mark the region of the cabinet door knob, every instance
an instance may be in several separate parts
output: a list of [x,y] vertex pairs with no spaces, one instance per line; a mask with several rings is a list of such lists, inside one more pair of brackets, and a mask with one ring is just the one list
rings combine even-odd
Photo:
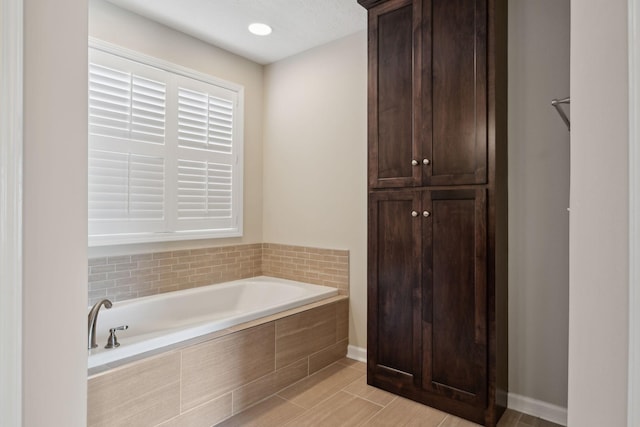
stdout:
[[425,159],[424,158],[422,162],[424,165],[428,165],[430,164],[430,160],[426,158]]
[[423,215],[424,217],[428,217],[430,216],[430,212],[425,210],[424,212],[423,210]]
[[418,212],[414,210],[414,211],[411,212],[412,217],[416,217],[420,214]]
[[417,160],[413,159],[411,163],[413,166],[417,166],[419,163]]

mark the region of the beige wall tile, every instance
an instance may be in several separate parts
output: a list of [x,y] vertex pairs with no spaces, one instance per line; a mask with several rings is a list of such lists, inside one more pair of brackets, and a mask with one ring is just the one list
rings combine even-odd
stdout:
[[289,421],[295,418],[305,411],[304,409],[277,396],[273,396],[241,413],[230,418],[215,427],[281,427]]
[[134,286],[129,291],[117,291],[119,301],[150,294],[155,290],[160,293],[177,289],[185,289],[265,274],[295,280],[335,287],[348,295],[349,269],[349,255],[347,251],[269,244],[248,244],[180,251],[152,253],[128,256],[94,258],[89,260],[88,281],[90,291],[116,286]]
[[334,287],[348,291],[349,275],[349,255],[348,251],[293,246],[273,244],[263,244],[263,268],[264,274],[294,280]]
[[288,427],[342,426],[340,427],[360,426],[367,425],[367,421],[383,408],[383,407],[373,403],[341,391],[331,397],[300,416],[286,425]]
[[261,377],[273,371],[275,364],[274,342],[275,338],[275,325],[271,323],[228,335],[212,341],[200,344],[182,351],[182,411],[187,410],[228,392],[246,383]]
[[[195,287],[248,277],[258,276],[262,274],[262,244],[251,244],[249,245],[234,245],[225,247],[143,254],[130,256],[94,258],[90,260],[88,283],[90,291],[117,286],[131,286],[130,290],[120,289],[115,294],[118,300],[129,299],[151,294]],[[88,302],[94,302],[97,297],[93,296]]]
[[233,391],[233,413],[235,414],[243,410],[257,402],[276,393],[286,387],[304,378],[308,375],[308,364],[307,357],[297,362],[276,371],[254,381]]
[[334,305],[327,305],[310,310],[276,321],[276,365],[277,369],[334,344],[336,340],[336,322]]
[[334,364],[289,387],[278,394],[280,396],[296,404],[305,408],[310,408],[334,394],[363,375],[361,372],[339,364]]
[[114,426],[119,425],[152,426],[178,415],[180,410],[180,353],[172,353],[147,360],[91,378],[88,382],[88,426]]
[[232,415],[232,399],[231,392],[195,408],[159,425],[158,427],[210,427]]
[[346,357],[347,352],[348,340],[346,339],[309,356],[309,374],[314,373],[343,358]]

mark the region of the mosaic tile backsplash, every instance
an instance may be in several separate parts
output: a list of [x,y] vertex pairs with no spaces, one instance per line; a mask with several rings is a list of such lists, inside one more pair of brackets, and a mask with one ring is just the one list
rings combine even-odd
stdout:
[[336,250],[263,243],[141,254],[127,256],[103,257],[89,259],[88,278],[88,304],[92,305],[102,298],[108,298],[113,301],[119,301],[262,275],[277,277],[339,288],[341,294],[348,295],[349,271],[349,252],[345,250]]

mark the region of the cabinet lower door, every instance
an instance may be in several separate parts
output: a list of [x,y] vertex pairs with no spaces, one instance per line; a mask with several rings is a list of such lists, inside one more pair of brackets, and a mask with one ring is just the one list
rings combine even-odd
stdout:
[[422,208],[428,212],[429,221],[423,222],[422,335],[422,388],[427,392],[474,405],[485,405],[487,396],[487,292],[486,190],[449,190],[424,192]]
[[420,235],[422,214],[420,210],[420,192],[395,190],[370,194],[369,203],[368,342],[369,380],[379,384],[383,383],[396,390],[413,387],[421,368],[420,345],[421,332],[420,285],[420,254],[422,241]]

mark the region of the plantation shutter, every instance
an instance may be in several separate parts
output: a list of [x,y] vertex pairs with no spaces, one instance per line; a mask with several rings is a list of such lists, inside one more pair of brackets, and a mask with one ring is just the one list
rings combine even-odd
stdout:
[[177,208],[178,230],[186,229],[189,225],[198,224],[202,227],[229,228],[236,226],[238,219],[234,208],[237,204],[235,186],[241,185],[240,168],[236,168],[238,154],[234,150],[234,125],[237,94],[230,90],[187,79],[180,79],[178,83],[178,151]]
[[107,48],[91,48],[89,56],[89,171],[88,182],[89,240],[91,245],[235,236],[242,235],[242,88],[216,84],[213,78],[170,64],[119,49],[116,55]]
[[165,229],[166,168],[165,155],[167,86],[165,72],[149,66],[92,49],[89,66],[89,188],[88,201],[90,234],[104,235],[112,234],[157,232]]

